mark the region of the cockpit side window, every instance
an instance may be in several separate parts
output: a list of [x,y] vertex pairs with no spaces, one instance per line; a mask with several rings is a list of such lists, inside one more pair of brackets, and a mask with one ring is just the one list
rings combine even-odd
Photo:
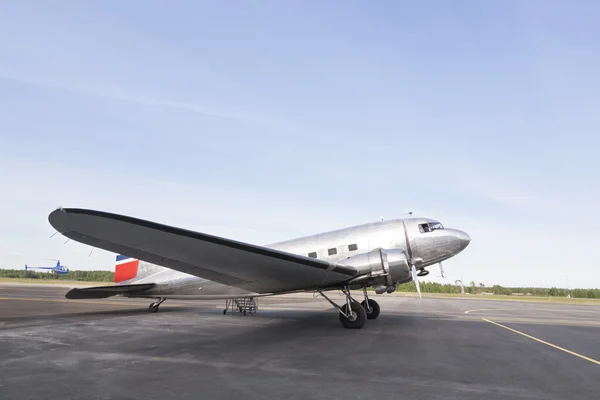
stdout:
[[430,232],[430,229],[428,224],[426,222],[425,224],[421,224],[419,225],[419,229],[421,233],[428,232]]

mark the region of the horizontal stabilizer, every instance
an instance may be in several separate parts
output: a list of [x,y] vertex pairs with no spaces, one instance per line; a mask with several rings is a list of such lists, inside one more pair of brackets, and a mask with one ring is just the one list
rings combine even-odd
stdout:
[[156,285],[153,283],[149,283],[147,284],[115,285],[109,286],[102,286],[86,288],[76,288],[69,291],[65,296],[68,299],[96,299],[109,297],[122,294],[132,294],[142,292],[153,288]]

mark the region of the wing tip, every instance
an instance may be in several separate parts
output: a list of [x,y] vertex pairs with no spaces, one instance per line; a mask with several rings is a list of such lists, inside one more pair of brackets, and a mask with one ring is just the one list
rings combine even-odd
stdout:
[[62,206],[58,206],[56,209],[49,213],[48,218],[49,223],[56,229],[56,225],[57,219],[58,218],[63,214],[64,214],[68,213],[67,209],[63,208]]
[[61,229],[61,225],[64,225],[69,214],[73,214],[73,210],[74,211],[78,210],[75,208],[67,208],[59,206],[48,214],[48,221],[52,227],[62,234],[69,229]]

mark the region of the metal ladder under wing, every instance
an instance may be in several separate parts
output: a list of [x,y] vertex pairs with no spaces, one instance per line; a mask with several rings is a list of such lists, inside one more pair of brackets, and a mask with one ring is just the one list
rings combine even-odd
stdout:
[[243,297],[237,298],[226,299],[226,306],[224,310],[223,309],[223,314],[226,314],[229,310],[233,312],[237,310],[245,315],[249,313],[255,313],[258,309],[258,304],[256,300],[252,297]]

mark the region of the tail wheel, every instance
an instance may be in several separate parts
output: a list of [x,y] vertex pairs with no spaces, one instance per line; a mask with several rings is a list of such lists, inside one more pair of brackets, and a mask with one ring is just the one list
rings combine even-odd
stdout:
[[[358,329],[362,328],[366,321],[366,312],[362,305],[355,301],[351,301],[351,310],[350,314],[348,318],[340,312],[339,316],[340,320],[343,326],[348,329]],[[340,308],[344,314],[348,314],[347,309],[347,305],[345,305]]]
[[159,307],[156,303],[151,303],[153,304],[150,304],[149,308],[149,312],[152,313],[156,313],[158,311]]
[[380,312],[380,307],[378,303],[374,300],[370,299],[368,299],[368,308],[365,301],[361,302],[361,304],[365,310],[366,312],[367,319],[375,319],[379,316]]

